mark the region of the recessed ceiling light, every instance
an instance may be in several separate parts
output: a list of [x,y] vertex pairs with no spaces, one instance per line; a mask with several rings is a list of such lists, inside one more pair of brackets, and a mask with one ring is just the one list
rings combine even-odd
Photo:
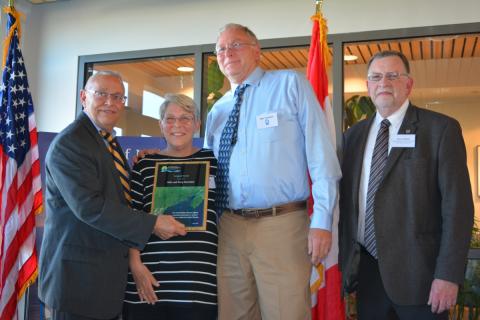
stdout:
[[358,59],[359,58],[355,55],[344,55],[344,61],[354,61]]
[[193,67],[181,66],[176,68],[178,69],[177,70],[181,72],[190,72],[194,71],[194,68]]

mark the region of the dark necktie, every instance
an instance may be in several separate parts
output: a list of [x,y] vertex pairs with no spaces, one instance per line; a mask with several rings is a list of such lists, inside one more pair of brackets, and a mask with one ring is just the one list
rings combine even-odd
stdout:
[[237,87],[234,94],[235,101],[234,106],[229,116],[221,135],[219,146],[218,160],[217,187],[217,208],[220,213],[229,206],[229,199],[228,195],[229,183],[229,163],[233,147],[237,140],[237,136],[240,108],[242,103],[244,91],[249,84],[244,84]]
[[114,161],[115,166],[119,174],[120,180],[122,185],[125,198],[130,205],[131,202],[130,190],[129,179],[129,172],[127,164],[124,161],[121,155],[122,151],[118,143],[116,138],[112,137],[109,133],[102,130],[99,131],[101,135],[108,143],[108,149],[111,154]]
[[377,255],[374,222],[374,207],[375,197],[378,187],[383,176],[384,167],[385,167],[388,155],[389,128],[390,124],[389,119],[384,119],[381,123],[381,125],[377,135],[372,157],[370,173],[367,194],[365,218],[365,225],[364,244],[366,249],[373,257],[378,258]]

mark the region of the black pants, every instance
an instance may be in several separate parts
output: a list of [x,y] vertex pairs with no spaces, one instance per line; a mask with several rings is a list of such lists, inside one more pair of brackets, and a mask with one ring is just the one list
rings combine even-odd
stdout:
[[196,306],[176,307],[157,303],[155,305],[141,304],[130,304],[124,303],[123,314],[123,320],[193,320],[217,320],[217,310],[216,306],[212,308]]
[[[86,317],[79,315],[72,314],[67,312],[57,311],[59,310],[52,309],[52,316],[51,320],[101,320],[99,319]],[[110,319],[112,320],[116,320],[118,319],[118,315],[117,317]]]
[[440,314],[432,314],[430,305],[422,305],[402,306],[394,304],[390,299],[385,291],[380,274],[377,260],[373,257],[362,247],[360,262],[358,279],[359,279],[357,295],[357,302],[358,320],[395,320],[399,319],[404,320],[427,320],[431,319],[439,320],[448,319],[448,312],[446,311]]

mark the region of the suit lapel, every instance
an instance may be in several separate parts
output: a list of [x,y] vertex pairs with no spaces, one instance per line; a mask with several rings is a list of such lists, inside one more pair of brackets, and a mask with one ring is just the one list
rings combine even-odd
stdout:
[[[84,112],[80,112],[82,113],[78,117],[78,121],[80,121],[92,137],[92,141],[95,141],[96,146],[92,147],[99,150],[102,158],[101,163],[108,166],[108,170],[113,170],[115,178],[114,181],[116,188],[121,199],[125,199],[123,192],[123,187],[121,183],[119,174],[115,166],[113,158],[107,147],[103,138],[102,138],[90,119]],[[121,155],[127,165],[129,173],[130,175],[130,172],[127,161],[122,150]]]
[[[407,110],[401,126],[397,134],[415,134],[417,128],[416,123],[418,119],[417,107],[410,104]],[[392,148],[387,160],[387,163],[384,169],[383,180],[387,176],[405,150],[405,148]]]
[[93,124],[89,117],[83,112],[81,112],[78,116],[77,120],[82,123],[82,124],[86,129],[88,133],[92,136],[92,140],[95,141],[96,144],[100,146],[105,146],[104,150],[108,152],[108,151],[104,143],[102,138]]

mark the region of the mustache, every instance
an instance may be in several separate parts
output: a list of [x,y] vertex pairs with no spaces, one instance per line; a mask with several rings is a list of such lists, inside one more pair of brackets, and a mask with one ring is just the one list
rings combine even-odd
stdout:
[[393,90],[386,88],[380,88],[382,89],[377,89],[375,93],[377,95],[384,93],[393,94]]

